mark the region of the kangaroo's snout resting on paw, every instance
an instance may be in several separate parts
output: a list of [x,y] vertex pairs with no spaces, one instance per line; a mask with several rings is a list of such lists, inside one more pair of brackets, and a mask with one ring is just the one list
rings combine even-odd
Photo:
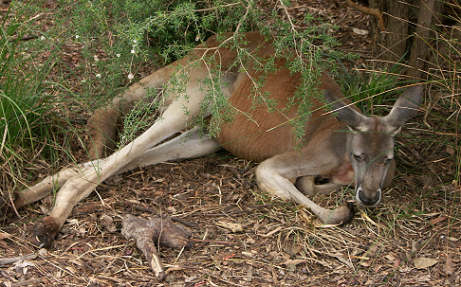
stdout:
[[[394,137],[405,122],[416,114],[423,97],[422,87],[410,87],[399,97],[389,114],[383,117],[364,115],[343,96],[337,83],[324,72],[317,82],[317,89],[331,108],[327,108],[311,91],[304,91],[303,97],[309,97],[311,114],[304,126],[304,137],[296,136],[295,127],[291,123],[298,118],[299,99],[295,96],[302,84],[301,74],[288,71],[290,51],[286,51],[287,56],[276,56],[273,70],[264,72],[260,66],[275,56],[272,42],[256,32],[250,32],[243,35],[242,48],[253,56],[252,60],[242,61],[228,44],[235,40],[233,34],[227,34],[222,42],[213,36],[185,57],[155,72],[128,88],[126,92],[114,99],[109,107],[100,109],[91,119],[96,122],[90,122],[91,134],[96,140],[90,152],[93,157],[102,156],[104,146],[109,146],[115,134],[115,122],[136,102],[146,97],[148,89],[164,90],[159,101],[161,115],[144,133],[122,148],[105,158],[95,159],[72,168],[67,168],[18,194],[16,204],[22,206],[44,197],[54,188],[59,188],[54,206],[50,214],[37,223],[35,230],[40,243],[49,246],[76,204],[91,193],[95,187],[110,176],[136,168],[168,161],[198,157],[212,153],[222,147],[236,156],[249,160],[261,162],[256,171],[256,179],[260,190],[288,200],[292,200],[313,212],[322,222],[330,224],[343,224],[353,217],[352,207],[346,206],[330,209],[319,206],[308,197],[315,192],[332,192],[342,185],[354,185],[357,203],[366,206],[377,206],[382,199],[382,191],[392,178],[394,166]],[[204,112],[203,103],[209,95],[207,85],[211,82],[227,100],[234,113],[231,121],[222,124],[219,134],[215,138],[205,134],[194,125],[196,117]],[[315,177],[329,178],[329,182],[324,185],[316,185]],[[176,88],[178,76],[184,84],[183,88]],[[256,89],[255,82],[262,83]]]

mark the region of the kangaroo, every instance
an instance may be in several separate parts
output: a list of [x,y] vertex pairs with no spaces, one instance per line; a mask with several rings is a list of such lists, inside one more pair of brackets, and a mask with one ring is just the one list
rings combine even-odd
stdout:
[[[344,98],[337,83],[325,73],[319,78],[318,89],[332,108],[332,112],[318,99],[309,95],[311,102],[311,115],[305,126],[304,137],[295,137],[295,128],[290,124],[297,116],[298,102],[290,103],[301,82],[301,74],[288,71],[287,64],[289,57],[276,57],[274,70],[264,75],[264,81],[256,95],[254,85],[264,74],[250,61],[239,68],[233,63],[238,59],[236,50],[228,48],[227,44],[234,39],[235,34],[227,34],[222,41],[213,36],[183,58],[154,72],[128,88],[126,92],[115,98],[109,106],[97,110],[88,123],[95,142],[89,153],[94,158],[101,157],[103,149],[115,135],[115,124],[120,116],[127,112],[133,103],[146,97],[149,89],[169,89],[174,83],[171,79],[180,73],[188,75],[184,90],[174,89],[164,95],[160,109],[162,114],[144,133],[122,148],[108,156],[67,168],[16,194],[15,204],[18,208],[47,196],[53,188],[59,188],[54,206],[50,214],[37,222],[34,230],[40,245],[49,246],[76,204],[91,193],[96,186],[111,176],[134,168],[157,164],[161,162],[199,157],[212,153],[223,147],[238,157],[261,162],[256,169],[256,178],[259,189],[287,200],[292,200],[309,209],[323,222],[329,224],[343,224],[352,218],[353,212],[350,206],[341,206],[334,209],[323,208],[307,197],[316,192],[331,192],[341,185],[355,185],[356,203],[369,207],[376,206],[381,201],[383,188],[391,183],[394,167],[394,138],[405,122],[417,114],[423,95],[423,89],[419,86],[410,87],[399,97],[388,115],[381,117],[364,115]],[[214,138],[203,133],[194,123],[194,119],[200,112],[207,93],[204,81],[212,77],[211,70],[219,72],[219,87],[235,112],[231,121],[223,123],[219,134]],[[243,35],[244,48],[253,55],[254,62],[274,56],[273,44],[257,32],[250,32]],[[266,96],[276,103],[276,108],[269,109],[261,95]],[[316,184],[315,177],[329,178],[329,182],[325,184]],[[205,61],[206,56],[213,58],[212,65]]]

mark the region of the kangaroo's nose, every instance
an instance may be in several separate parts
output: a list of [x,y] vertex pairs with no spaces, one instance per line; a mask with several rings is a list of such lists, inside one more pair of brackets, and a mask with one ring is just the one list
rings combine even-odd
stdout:
[[363,189],[359,188],[357,191],[357,198],[360,203],[365,206],[370,207],[377,205],[380,202],[381,198],[381,189],[379,189],[374,193],[370,194],[366,194]]

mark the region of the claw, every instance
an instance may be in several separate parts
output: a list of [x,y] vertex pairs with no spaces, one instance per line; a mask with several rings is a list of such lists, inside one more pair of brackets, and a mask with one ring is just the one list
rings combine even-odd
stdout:
[[354,208],[352,203],[349,202],[345,205],[337,208],[333,210],[330,210],[327,215],[320,218],[321,221],[326,224],[343,225],[349,223],[352,219],[354,215]]
[[40,248],[44,247],[45,248],[49,248],[54,240],[59,230],[59,226],[56,222],[54,218],[50,216],[47,216],[42,219],[35,224],[34,229],[34,234]]
[[355,213],[355,209],[353,203],[348,201],[344,207],[348,209],[348,214],[344,216],[343,223],[341,225],[347,224],[351,222],[353,218]]

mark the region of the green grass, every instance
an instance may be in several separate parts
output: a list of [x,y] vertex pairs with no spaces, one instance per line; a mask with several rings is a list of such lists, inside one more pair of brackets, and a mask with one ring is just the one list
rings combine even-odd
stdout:
[[2,163],[1,167],[4,176],[8,176],[12,179],[21,174],[23,166],[27,164],[29,158],[34,157],[36,152],[40,151],[46,153],[52,151],[46,143],[54,133],[52,125],[50,125],[52,104],[50,95],[48,91],[50,85],[46,80],[55,62],[53,52],[37,66],[31,61],[32,53],[27,45],[24,45],[25,39],[30,31],[28,23],[23,21],[23,15],[17,12],[14,16],[2,18],[0,25],[0,144],[0,158]]
[[379,106],[386,104],[392,105],[395,100],[402,91],[400,90],[394,90],[401,84],[397,73],[382,71],[370,71],[363,72],[347,72],[340,75],[338,79],[339,83],[343,90],[344,95],[357,105],[365,114],[384,114],[382,108],[377,111],[375,109]]

